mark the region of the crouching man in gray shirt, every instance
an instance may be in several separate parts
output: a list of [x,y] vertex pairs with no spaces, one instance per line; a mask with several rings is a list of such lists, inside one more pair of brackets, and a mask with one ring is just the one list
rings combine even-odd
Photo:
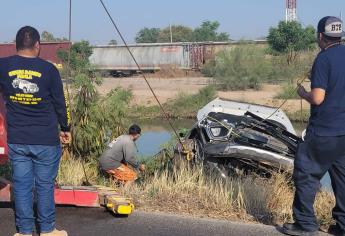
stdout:
[[142,163],[141,166],[135,157],[137,150],[134,142],[140,137],[141,132],[141,128],[137,125],[132,125],[129,129],[128,135],[122,135],[117,138],[110,143],[109,146],[100,158],[100,166],[102,170],[106,172],[119,182],[125,184],[133,181],[137,179],[137,171],[145,171],[145,167]]

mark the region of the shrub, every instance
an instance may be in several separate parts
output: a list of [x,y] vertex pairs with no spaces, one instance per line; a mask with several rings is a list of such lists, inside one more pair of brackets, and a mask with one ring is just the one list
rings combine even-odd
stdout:
[[250,88],[253,89],[259,89],[262,82],[269,79],[271,70],[271,66],[265,54],[265,49],[256,48],[255,46],[240,46],[230,50],[219,53],[216,58],[215,73],[215,79],[219,89],[220,88],[226,90],[242,90]]
[[[107,142],[111,139],[123,132],[124,128],[127,124],[125,119],[128,109],[128,104],[131,98],[131,92],[120,88],[113,90],[104,98],[100,97],[95,86],[100,85],[102,81],[89,62],[89,57],[92,53],[92,49],[88,42],[83,41],[78,43],[73,44],[71,48],[70,66],[66,65],[65,68],[70,70],[65,70],[62,74],[67,82],[71,82],[71,86],[72,90],[70,96],[71,105],[72,131],[72,143],[69,149],[73,156],[85,158],[89,159],[96,158],[101,154]],[[68,54],[60,51],[59,56],[66,64],[68,61]]]
[[206,62],[202,68],[202,70],[201,71],[204,76],[209,77],[214,77],[216,73],[216,60],[214,59],[213,59],[206,61]]
[[234,49],[221,52],[216,55],[216,59],[207,61],[203,67],[202,72],[205,76],[214,77],[218,89],[227,90],[241,90],[250,88],[255,89],[259,89],[262,83],[273,83],[275,84],[283,82],[292,84],[298,79],[306,76],[310,69],[317,51],[313,50],[305,51],[298,56],[295,61],[287,65],[285,55],[280,54],[270,55],[267,53],[271,52],[265,48],[259,48],[256,46],[240,45]]

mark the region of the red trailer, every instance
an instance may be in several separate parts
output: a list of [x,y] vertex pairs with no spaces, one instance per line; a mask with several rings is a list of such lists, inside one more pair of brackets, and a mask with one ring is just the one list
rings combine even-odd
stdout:
[[[58,58],[57,53],[59,51],[67,51],[71,47],[71,43],[69,42],[41,42],[41,49],[40,56],[41,58],[51,62],[52,63],[58,68],[62,68],[62,61]],[[3,57],[11,56],[16,54],[16,50],[15,43],[3,43],[5,44],[0,44],[0,58]]]

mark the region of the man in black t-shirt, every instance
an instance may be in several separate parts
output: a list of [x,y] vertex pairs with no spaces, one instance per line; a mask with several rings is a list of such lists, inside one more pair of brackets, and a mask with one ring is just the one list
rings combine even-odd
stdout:
[[337,224],[330,228],[330,233],[337,235],[345,235],[345,46],[341,44],[341,40],[344,35],[342,21],[335,17],[325,17],[318,23],[318,41],[321,51],[316,58],[312,69],[311,78],[311,91],[308,92],[300,85],[298,92],[301,97],[311,104],[311,114],[304,142],[299,145],[294,163],[294,169],[293,178],[296,189],[293,207],[293,216],[296,223],[283,225],[283,232],[290,235],[316,235],[319,227],[315,215],[313,207],[316,194],[320,187],[320,179],[328,172],[329,172],[336,199],[336,205],[333,211],[333,216]]
[[66,105],[61,78],[58,71],[54,65],[39,58],[40,44],[40,37],[38,31],[31,27],[27,26],[20,29],[16,36],[17,55],[0,59],[0,85],[5,97],[7,113],[9,158],[11,162],[14,198],[15,204],[15,218],[18,232],[15,236],[32,235],[35,220],[33,209],[34,192],[37,205],[37,220],[41,236],[67,236],[66,231],[59,231],[55,229],[55,216],[54,185],[61,155],[61,142],[67,144],[71,141],[69,111]]

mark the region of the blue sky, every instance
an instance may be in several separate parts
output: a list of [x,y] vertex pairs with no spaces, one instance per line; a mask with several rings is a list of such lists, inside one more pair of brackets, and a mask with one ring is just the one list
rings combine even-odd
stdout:
[[[267,35],[268,30],[271,26],[275,26],[281,20],[285,19],[285,0],[183,0],[166,1],[162,0],[127,0],[123,1],[109,0],[104,0],[118,24],[125,37],[129,42],[133,42],[136,32],[144,27],[164,27],[170,24],[181,24],[193,27],[197,26],[204,20],[218,20],[221,24],[220,31],[228,32],[233,39],[253,39]],[[11,41],[15,36],[17,30],[24,25],[32,25],[40,31],[46,30],[59,37],[68,36],[68,0],[1,0],[0,17],[0,42]],[[109,22],[98,0],[73,0],[73,41],[85,39],[94,44],[103,44],[114,38],[119,40]],[[334,15],[339,16],[341,11],[345,12],[345,0],[298,0],[298,16],[303,25],[316,25],[318,20],[325,15]]]

